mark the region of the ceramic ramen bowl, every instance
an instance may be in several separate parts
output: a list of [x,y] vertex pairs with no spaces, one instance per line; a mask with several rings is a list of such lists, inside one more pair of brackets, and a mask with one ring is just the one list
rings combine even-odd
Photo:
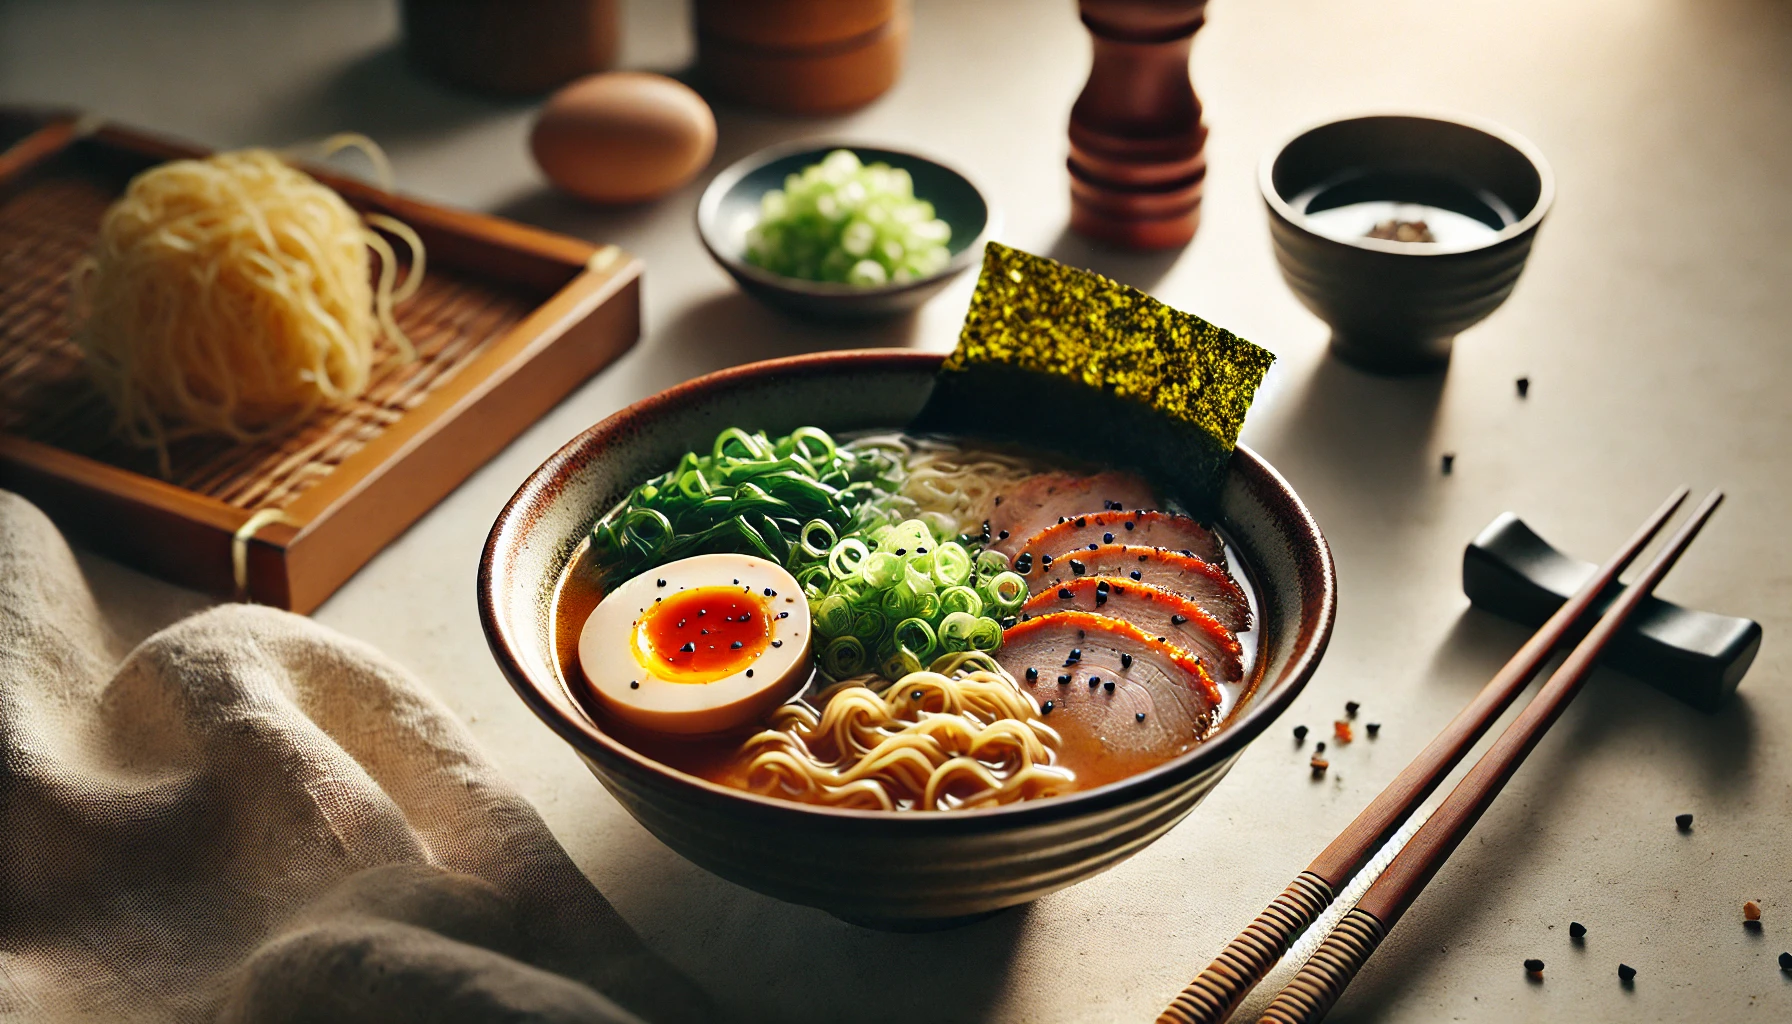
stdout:
[[779,899],[821,908],[847,920],[884,928],[917,929],[947,925],[1024,903],[1097,874],[1144,848],[1183,819],[1226,773],[1243,749],[1286,709],[1315,670],[1330,636],[1337,594],[1330,551],[1308,510],[1275,470],[1245,447],[1236,451],[1225,483],[1218,521],[1258,599],[1258,683],[1251,699],[1204,744],[1149,770],[1100,787],[1051,798],[967,811],[865,811],[795,803],[709,782],[654,761],[611,737],[558,666],[552,618],[555,585],[596,519],[641,481],[670,467],[688,449],[704,447],[729,424],[779,434],[809,423],[838,434],[903,427],[922,409],[942,357],[915,351],[830,352],[752,364],[700,377],[637,403],[581,434],[536,470],[506,506],[488,536],[477,585],[482,624],[497,662],[529,708],[579,753],[599,780],[645,827],[675,851],[724,878]]

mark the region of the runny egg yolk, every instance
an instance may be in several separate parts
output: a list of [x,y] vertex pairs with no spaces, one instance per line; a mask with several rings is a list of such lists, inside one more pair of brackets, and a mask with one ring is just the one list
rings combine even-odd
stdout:
[[635,624],[631,646],[637,662],[648,672],[670,682],[694,684],[710,683],[747,669],[766,651],[772,636],[773,613],[768,600],[743,587],[707,586],[680,591],[650,605]]

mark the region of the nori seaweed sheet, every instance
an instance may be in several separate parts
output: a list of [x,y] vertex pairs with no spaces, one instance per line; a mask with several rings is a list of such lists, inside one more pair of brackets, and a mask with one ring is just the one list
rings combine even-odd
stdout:
[[1233,449],[1256,389],[1274,358],[1273,354],[1198,317],[1170,307],[1136,289],[1095,274],[990,241],[957,348],[945,362],[931,398],[914,425],[917,430],[964,434],[1040,445],[1095,462],[1140,470],[1202,518],[1211,518]]

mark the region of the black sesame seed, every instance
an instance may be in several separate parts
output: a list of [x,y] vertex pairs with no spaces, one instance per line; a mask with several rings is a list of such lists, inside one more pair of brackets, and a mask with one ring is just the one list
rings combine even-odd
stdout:
[[1188,617],[1180,614],[1173,614],[1170,618],[1171,624],[1174,626],[1179,626],[1184,624],[1188,621]]
[[1058,597],[1063,600],[1068,600],[1072,599],[1074,595],[1069,588],[1060,588],[1058,592]]
[[1080,648],[1073,648],[1070,653],[1067,664],[1072,663],[1080,662],[1082,656],[1082,652]]
[[1093,689],[1100,685],[1101,681],[1099,677],[1091,676],[1088,680],[1088,684],[1091,689]]
[[657,587],[663,588],[668,585],[666,579],[657,579],[656,582]]
[[993,506],[999,507],[1002,502],[1003,497],[999,495],[994,498]]
[[1124,529],[1130,531],[1135,529],[1135,522],[1130,520],[1123,523]]
[[1545,966],[1542,960],[1534,958],[1528,958],[1523,963],[1524,968],[1528,973],[1535,974],[1541,974]]
[[904,556],[907,552],[905,548],[897,548],[893,553],[899,556]]
[[1296,725],[1293,730],[1294,737],[1298,743],[1304,741],[1309,731],[1308,727],[1304,725]]
[[705,629],[700,630],[700,634],[705,636],[709,635],[709,630]]
[[1353,701],[1347,701],[1345,707],[1347,717],[1354,719],[1360,708],[1360,703]]
[[911,692],[911,699],[919,701],[923,696],[923,691],[918,689]]
[[1049,714],[1052,710],[1054,706],[1054,702],[1049,700],[1044,703],[1042,710],[1042,714]]
[[733,641],[730,646],[730,650],[740,650],[743,646],[743,642],[739,641]]
[[789,613],[786,611],[781,611],[777,617],[781,619],[788,618]]
[[1138,581],[1142,579],[1142,573],[1138,570],[1132,570],[1129,574],[1133,580]]
[[1036,681],[1038,675],[1038,671],[1036,667],[1030,667],[1026,669],[1025,677],[1029,682]]
[[1076,518],[1074,526],[1077,528],[1083,528],[1087,526],[1087,518],[1080,516]]
[[1372,738],[1377,736],[1381,727],[1380,723],[1371,722],[1366,724],[1365,727],[1368,735]]
[[1097,606],[1105,605],[1108,598],[1108,592],[1104,590],[1099,590],[1096,594],[1096,602]]
[[1129,653],[1122,652],[1120,657],[1121,663],[1123,669],[1130,668],[1133,661],[1133,656]]
[[697,614],[700,616],[704,616],[707,615],[707,609],[700,608]]
[[1110,583],[1107,579],[1102,579],[1097,581],[1096,591],[1106,593],[1110,588]]
[[[1617,971],[1620,982],[1629,983],[1633,981],[1637,974],[1636,969],[1626,964],[1620,963]],[[1792,969],[1792,954],[1781,954],[1782,969]]]
[[1138,556],[1138,561],[1142,563],[1148,561],[1148,556],[1143,554]]
[[1042,568],[1049,568],[1053,560],[1053,556],[1047,555],[1043,555],[1040,560]]
[[739,579],[735,579],[732,581],[734,585],[738,585],[740,584],[740,580]]
[[1003,630],[1009,629],[1016,625],[1017,619],[1013,616],[1008,616],[999,620],[999,624]]
[[1572,939],[1583,939],[1587,932],[1586,926],[1578,922],[1571,922],[1569,928],[1569,934]]
[[679,650],[683,653],[694,653],[695,649],[694,643],[690,642],[686,642]]
[[927,553],[927,549],[924,547],[916,547],[916,554],[923,554]]
[[1103,534],[1103,543],[1113,543],[1115,539],[1115,534],[1108,532]]
[[1693,815],[1689,813],[1683,813],[1676,816],[1675,823],[1678,829],[1683,832],[1690,831],[1693,821]]
[[753,669],[746,669],[745,676],[749,678],[753,677],[754,673]]
[[1057,525],[1061,525],[1068,521],[1068,517],[1060,516],[1057,521]]
[[1087,550],[1094,551],[1099,550],[1099,545],[1092,542],[1087,545]]
[[1068,685],[1071,680],[1071,676],[1067,674],[1062,674],[1057,677],[1057,683],[1060,685]]
[[775,596],[776,592],[771,588],[768,587],[763,589],[764,596]]
[[639,681],[631,681],[630,686],[631,689],[639,689]]
[[1086,567],[1084,563],[1076,559],[1070,559],[1069,564],[1074,574],[1081,575],[1085,573]]
[[1144,712],[1137,712],[1135,715],[1135,720],[1139,722],[1143,722],[1145,720],[1146,716]]
[[775,648],[781,647],[783,642],[775,639],[771,641],[771,646]]
[[1011,534],[1005,529],[998,532],[997,537],[998,540],[1007,540]]
[[1111,692],[1115,691],[1115,682],[1112,680],[1107,680],[1103,685],[1106,691]]

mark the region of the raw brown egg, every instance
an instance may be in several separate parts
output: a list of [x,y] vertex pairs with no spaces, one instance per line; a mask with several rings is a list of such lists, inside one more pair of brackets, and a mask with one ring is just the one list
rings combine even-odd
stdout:
[[715,148],[716,126],[712,110],[694,90],[666,76],[640,72],[607,72],[579,79],[553,94],[542,108],[531,134],[532,153],[546,177],[558,187],[581,198],[602,203],[629,203],[655,199],[686,183],[707,165]]

